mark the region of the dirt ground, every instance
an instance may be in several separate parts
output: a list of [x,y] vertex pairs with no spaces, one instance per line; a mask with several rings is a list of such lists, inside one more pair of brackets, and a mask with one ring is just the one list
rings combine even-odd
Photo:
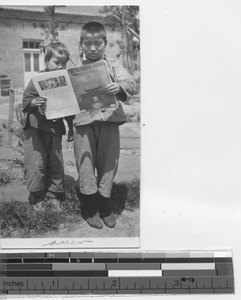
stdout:
[[[8,97],[0,97],[0,170],[8,170],[12,175],[12,181],[5,186],[0,186],[0,201],[7,201],[16,200],[24,202],[27,201],[28,193],[24,184],[22,164],[23,160],[23,148],[19,143],[19,138],[13,135],[12,148],[8,144],[8,130],[2,126],[4,122],[7,126],[8,112]],[[136,115],[139,114],[139,103],[133,103],[130,105],[124,105],[125,112],[134,120],[125,124],[120,127],[121,133],[121,152],[118,171],[114,182],[129,181],[133,179],[140,178],[140,130],[139,123],[136,122]],[[138,208],[133,211],[124,210],[121,215],[117,216],[117,223],[116,227],[111,229],[104,226],[101,230],[90,227],[84,220],[79,224],[64,224],[57,233],[49,232],[42,237],[112,237],[135,237],[139,236],[139,225],[140,221]],[[65,166],[66,182],[73,183],[77,180],[77,174],[74,157],[72,143],[68,143],[65,136],[63,140],[64,160]],[[13,237],[20,237],[18,232],[15,232]],[[15,103],[19,103],[20,96]]]

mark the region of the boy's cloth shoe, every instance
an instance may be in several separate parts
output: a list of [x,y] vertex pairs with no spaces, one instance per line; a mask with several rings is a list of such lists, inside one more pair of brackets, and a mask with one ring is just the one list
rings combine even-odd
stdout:
[[99,229],[100,229],[104,226],[103,225],[100,218],[98,214],[93,215],[95,216],[88,216],[86,219],[87,223],[92,227]]
[[60,201],[54,198],[47,198],[44,204],[46,209],[48,209],[52,211],[59,212],[63,211],[62,210],[60,207]]
[[38,203],[43,201],[45,196],[43,192],[41,191],[39,192],[30,192],[28,199],[30,204],[32,205],[36,205]]
[[60,207],[59,201],[56,199],[52,199],[50,198],[43,201],[41,201],[37,203],[32,206],[35,211],[38,212],[44,212],[46,209],[50,211],[60,212],[63,210]]
[[41,192],[30,192],[28,199],[30,204],[32,205],[33,210],[35,210],[37,212],[41,212],[45,211],[44,198],[44,194]]
[[111,228],[115,227],[116,223],[116,219],[113,212],[112,212],[107,216],[102,216],[102,219],[104,223],[106,226]]
[[45,210],[45,208],[44,201],[40,201],[42,202],[39,202],[33,205],[32,207],[34,211],[39,212],[44,212]]
[[115,216],[113,212],[113,207],[112,202],[110,198],[103,197],[102,195],[99,195],[99,206],[100,216],[102,219],[104,223],[107,227],[113,228],[116,224],[116,220]]
[[90,195],[85,195],[81,194],[81,200],[83,204],[83,217],[87,222],[90,226],[99,229],[101,229],[103,226],[102,222],[98,213],[97,204],[97,196],[96,194]]

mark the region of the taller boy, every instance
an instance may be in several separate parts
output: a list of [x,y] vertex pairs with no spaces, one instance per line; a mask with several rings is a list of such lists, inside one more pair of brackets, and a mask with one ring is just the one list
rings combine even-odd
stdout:
[[88,112],[84,112],[76,116],[74,122],[74,151],[79,178],[78,179],[80,195],[84,208],[86,220],[90,226],[101,229],[103,225],[101,218],[107,227],[113,227],[117,224],[113,212],[113,206],[110,199],[113,182],[117,170],[120,151],[120,143],[119,126],[127,121],[121,104],[118,100],[123,101],[130,99],[134,91],[134,80],[116,59],[107,58],[104,53],[107,43],[106,32],[105,28],[101,23],[95,22],[89,22],[82,27],[80,38],[80,44],[85,55],[84,64],[92,63],[102,59],[106,61],[110,76],[113,82],[106,87],[106,92],[116,96],[118,103],[117,107]]

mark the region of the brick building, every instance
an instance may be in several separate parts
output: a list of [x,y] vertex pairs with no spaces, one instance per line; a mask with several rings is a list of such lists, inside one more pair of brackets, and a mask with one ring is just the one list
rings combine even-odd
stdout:
[[[7,75],[12,81],[15,87],[23,89],[26,86],[31,77],[44,67],[41,49],[41,44],[47,43],[49,23],[51,19],[51,15],[47,13],[44,6],[14,6],[0,5],[0,75]],[[60,41],[66,44],[70,51],[72,60],[78,65],[80,61],[79,37],[81,28],[84,23],[91,21],[98,21],[106,25],[108,37],[107,54],[115,57],[120,55],[121,50],[116,42],[121,39],[121,30],[115,22],[113,18],[109,17],[104,17],[100,12],[102,6],[55,6],[54,20],[57,24],[58,38]],[[68,67],[74,66],[70,61]]]

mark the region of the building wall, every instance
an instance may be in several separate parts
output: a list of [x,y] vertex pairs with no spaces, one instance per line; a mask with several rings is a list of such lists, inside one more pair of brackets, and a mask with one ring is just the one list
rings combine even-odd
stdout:
[[[46,34],[43,29],[38,27],[44,23],[24,20],[18,20],[6,18],[0,18],[0,75],[7,75],[12,81],[15,87],[24,88],[24,61],[23,48],[22,44],[23,40],[43,40],[46,38]],[[70,51],[71,57],[76,64],[80,63],[79,54],[79,37],[82,24],[64,23],[66,24],[59,24],[60,29],[58,31],[60,41],[66,44]],[[120,31],[115,31],[107,29],[108,41],[106,52],[107,55],[115,57],[120,55],[120,49],[116,41],[121,39]],[[68,67],[72,67],[74,65],[69,62]]]
[[41,39],[41,34],[37,29],[25,28],[25,30],[18,27],[0,27],[0,54],[1,52],[0,61],[0,74],[6,74],[13,82],[16,87],[24,87],[24,60],[22,43],[23,39]]

